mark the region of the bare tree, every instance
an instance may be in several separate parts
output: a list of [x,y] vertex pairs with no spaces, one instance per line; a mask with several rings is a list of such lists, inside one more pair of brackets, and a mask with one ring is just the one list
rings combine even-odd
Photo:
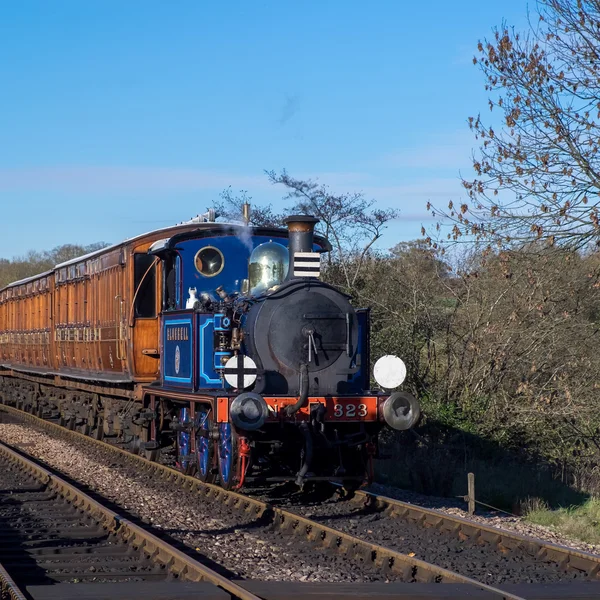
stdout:
[[84,255],[103,248],[109,245],[103,242],[99,242],[84,246],[69,244],[59,246],[49,251],[29,251],[26,255],[19,257],[13,257],[12,260],[4,259],[0,259],[0,288],[1,288],[15,281],[41,273],[48,270],[61,263]]
[[472,159],[477,178],[462,181],[470,199],[458,206],[450,203],[447,210],[432,209],[453,227],[446,237],[456,240],[470,238],[492,240],[498,244],[526,242],[540,238],[549,244],[577,248],[600,244],[600,160],[598,152],[600,128],[600,2],[596,0],[539,0],[537,7],[538,23],[530,23],[528,32],[523,35],[505,26],[496,31],[492,39],[478,43],[479,56],[473,59],[485,76],[490,111],[499,116],[497,127],[486,125],[481,115],[469,118],[469,124],[480,144],[479,153]]
[[498,438],[504,437],[508,445],[517,431],[547,456],[566,456],[572,449],[572,440],[600,445],[597,431],[599,402],[597,391],[600,382],[595,374],[600,367],[598,349],[600,331],[597,306],[600,286],[600,270],[596,256],[583,257],[574,252],[541,250],[535,253],[527,251],[504,251],[494,254],[482,265],[476,253],[471,254],[459,275],[446,283],[448,298],[455,308],[447,321],[446,335],[436,335],[438,365],[437,380],[432,382],[439,402],[456,406],[468,421],[476,423],[481,433]]
[[[232,222],[241,221],[243,214],[243,204],[252,202],[252,198],[246,190],[242,190],[236,195],[230,186],[220,193],[220,200],[215,202],[213,206],[219,218]],[[276,227],[283,226],[284,216],[276,212],[270,204],[268,205],[252,205],[250,213],[250,225],[258,227]]]
[[383,210],[375,208],[375,200],[369,200],[360,192],[333,194],[327,186],[308,180],[295,179],[284,170],[279,174],[273,171],[266,172],[272,184],[280,184],[287,188],[289,194],[283,199],[294,202],[291,211],[311,214],[320,219],[318,230],[332,243],[333,251],[329,256],[330,266],[336,261],[343,275],[343,285],[348,290],[353,289],[364,264],[365,260],[376,241],[380,238],[389,222],[399,216],[399,211],[392,209]]

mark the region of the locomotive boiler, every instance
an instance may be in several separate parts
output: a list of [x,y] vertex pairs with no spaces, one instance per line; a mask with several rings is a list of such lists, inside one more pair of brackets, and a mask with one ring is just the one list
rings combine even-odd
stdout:
[[403,361],[390,355],[376,362],[373,375],[382,389],[372,389],[369,350],[369,309],[356,309],[348,296],[320,279],[321,255],[331,250],[328,241],[313,232],[319,220],[307,215],[289,216],[285,228],[254,228],[246,225],[216,223],[211,213],[188,223],[150,233],[55,267],[52,271],[10,285],[0,292],[0,389],[1,400],[47,418],[59,418],[64,425],[99,438],[109,436],[154,460],[172,455],[178,467],[208,483],[217,480],[224,488],[241,487],[248,482],[293,481],[301,487],[306,481],[335,480],[355,486],[369,478],[381,428],[408,429],[419,419],[419,403],[406,392],[398,391],[407,373]]

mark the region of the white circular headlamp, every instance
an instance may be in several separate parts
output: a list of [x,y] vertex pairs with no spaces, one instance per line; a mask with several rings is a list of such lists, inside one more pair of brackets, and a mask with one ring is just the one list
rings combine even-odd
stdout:
[[375,364],[373,373],[375,379],[380,386],[385,389],[395,389],[403,383],[407,374],[406,364],[399,357],[392,355],[385,355],[378,360]]

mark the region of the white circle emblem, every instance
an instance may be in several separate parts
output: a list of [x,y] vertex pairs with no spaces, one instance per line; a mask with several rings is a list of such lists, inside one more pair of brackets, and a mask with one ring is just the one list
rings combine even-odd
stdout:
[[176,346],[175,355],[175,373],[179,375],[180,367],[180,360],[181,362],[180,349],[178,345]]
[[385,355],[378,360],[375,364],[373,373],[375,379],[379,385],[386,389],[393,389],[401,385],[405,380],[407,373],[406,365],[399,357],[392,355]]
[[223,370],[225,378],[228,384],[237,389],[244,389],[249,387],[257,380],[257,368],[256,364],[249,356],[232,356],[226,363]]

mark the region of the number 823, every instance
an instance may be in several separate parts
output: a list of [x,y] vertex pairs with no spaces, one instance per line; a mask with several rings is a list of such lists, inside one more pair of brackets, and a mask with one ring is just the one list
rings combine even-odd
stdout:
[[349,403],[345,404],[335,404],[333,416],[336,418],[347,418],[366,417],[368,413],[368,408],[366,404],[356,404]]

